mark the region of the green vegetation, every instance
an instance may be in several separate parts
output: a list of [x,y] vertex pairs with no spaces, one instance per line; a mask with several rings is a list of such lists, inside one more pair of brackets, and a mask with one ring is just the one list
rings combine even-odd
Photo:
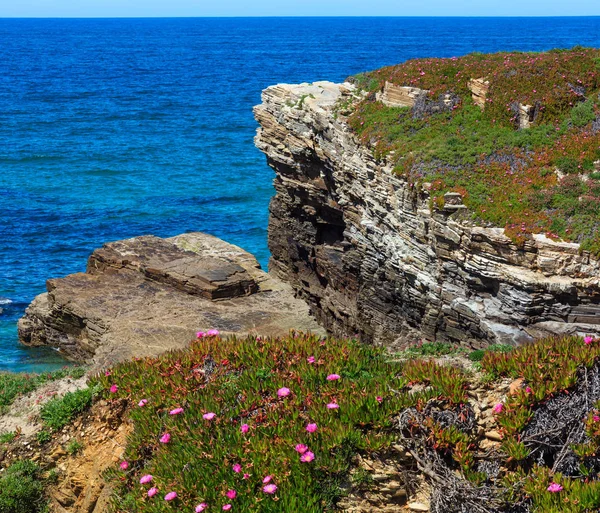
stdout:
[[14,432],[9,432],[1,434],[0,435],[0,444],[6,444],[11,442],[16,438],[17,434]]
[[26,460],[15,462],[1,474],[0,481],[0,513],[40,513],[47,510],[43,494],[43,484],[41,480],[41,471],[37,464]]
[[65,448],[67,453],[71,455],[74,455],[80,452],[83,448],[83,444],[79,441],[75,439],[69,441],[66,446]]
[[75,379],[82,377],[85,373],[85,369],[81,367],[67,367],[50,373],[38,374],[30,374],[0,373],[0,412],[4,410],[13,403],[16,398],[31,392],[35,390],[45,383],[68,377]]
[[48,442],[52,439],[52,437],[51,433],[45,430],[41,430],[36,433],[36,438],[39,444],[44,444]]
[[425,342],[410,346],[398,356],[407,358],[428,357],[439,357],[449,355],[454,355],[464,353],[465,349],[455,344],[440,342]]
[[[443,207],[443,194],[450,191],[460,193],[478,223],[499,226],[517,243],[521,243],[535,233],[545,233],[548,237],[580,242],[584,248],[600,255],[600,231],[598,225],[600,186],[600,98],[600,49],[575,48],[541,53],[516,53],[474,54],[452,59],[419,59],[354,77],[356,85],[370,92],[382,90],[386,81],[399,86],[411,86],[430,91],[427,97],[412,108],[386,107],[371,94],[358,104],[348,121],[363,143],[372,147],[377,158],[388,157],[396,164],[396,172],[413,184],[428,184],[432,207]],[[482,77],[490,83],[484,110],[474,104],[468,82]],[[535,114],[531,128],[519,129],[518,104],[533,106]]]
[[45,425],[52,430],[57,431],[69,423],[75,416],[91,406],[93,397],[96,390],[92,387],[71,391],[60,397],[55,397],[43,405],[41,410],[40,415]]

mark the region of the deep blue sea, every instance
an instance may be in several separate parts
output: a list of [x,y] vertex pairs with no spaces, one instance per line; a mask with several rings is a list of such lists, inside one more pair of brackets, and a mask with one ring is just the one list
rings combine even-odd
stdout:
[[279,82],[341,81],[351,74],[423,56],[453,57],[475,51],[538,50],[579,45],[600,47],[600,18],[274,18],[200,19],[0,20],[0,369],[18,371],[49,369],[64,364],[49,351],[27,350],[17,344],[16,323],[30,301],[45,288],[45,279],[83,271],[90,251],[106,242],[143,234],[166,236],[197,230],[213,233],[254,253],[265,267],[268,260],[266,233],[273,174],[252,141],[256,127],[251,107],[260,102],[261,89]]

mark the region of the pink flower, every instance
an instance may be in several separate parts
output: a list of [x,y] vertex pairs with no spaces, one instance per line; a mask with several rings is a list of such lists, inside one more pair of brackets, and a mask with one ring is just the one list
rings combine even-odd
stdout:
[[166,494],[164,498],[165,501],[171,501],[177,498],[177,493],[175,492],[170,492]]
[[221,333],[216,329],[211,329],[206,332],[207,337],[208,336],[217,336]]
[[239,473],[240,473],[242,468],[240,464],[234,464],[232,468],[234,472]]
[[378,403],[382,403],[383,402],[383,398],[381,396],[377,396],[376,399],[376,400]]
[[115,384],[114,384],[109,388],[111,389],[109,389],[111,393],[116,393],[118,390],[118,386]]
[[333,403],[329,403],[325,406],[329,409],[338,409],[339,407],[339,405],[335,402],[331,402]]
[[197,338],[204,338],[206,335],[206,333],[201,331],[200,331],[196,333]]
[[165,433],[160,437],[159,441],[164,444],[165,444],[169,443],[171,439],[171,435],[169,433]]
[[262,484],[266,484],[268,483],[272,480],[272,476],[270,475],[269,475],[265,477],[262,482],[264,483]]
[[277,394],[280,398],[289,396],[291,392],[289,388],[283,387],[279,389],[278,388]]
[[149,489],[147,493],[148,497],[152,497],[158,493],[158,489],[155,487],[153,487]]
[[315,361],[315,357],[313,356],[311,356],[307,358],[307,362],[310,364],[314,363]]
[[105,376],[110,376],[112,374],[110,370],[106,370],[108,371],[105,371]]
[[140,484],[146,484],[151,482],[153,478],[153,476],[151,475],[145,475],[139,480]]
[[304,444],[298,444],[295,446],[295,450],[300,454],[303,454],[307,452],[308,451],[308,447]]
[[225,504],[224,506],[223,504],[222,510],[226,511],[231,510],[232,506],[231,504]]
[[200,513],[204,511],[208,506],[206,503],[202,503],[198,505],[197,505],[195,509],[195,511],[196,513]]
[[235,499],[237,495],[237,493],[235,490],[231,489],[226,492],[226,496],[230,499]]
[[329,374],[326,379],[329,381],[333,381],[338,380],[342,377],[341,376],[337,374]]
[[277,486],[274,484],[268,484],[263,487],[263,492],[269,494],[274,494],[277,490]]
[[207,420],[211,420],[215,418],[216,416],[217,415],[213,412],[209,412],[203,415],[203,419]]
[[493,408],[493,413],[494,413],[498,414],[502,412],[504,408],[504,405],[501,403],[497,403]]
[[315,456],[313,452],[309,451],[306,452],[300,456],[300,461],[303,462],[310,462],[314,460]]
[[550,492],[555,493],[559,492],[563,490],[563,487],[559,484],[554,482],[550,484],[547,489]]
[[589,345],[593,342],[594,338],[590,336],[586,336],[584,339],[584,343],[587,345]]
[[248,433],[249,429],[249,425],[247,424],[242,424],[240,429],[243,434],[244,434]]
[[129,465],[130,464],[126,461],[122,461],[120,464],[120,468],[123,470],[124,470],[128,469]]
[[529,387],[526,387],[525,392],[529,394],[531,394],[533,392],[531,387],[527,386]]
[[147,404],[148,400],[147,399],[143,399],[139,401],[138,405],[139,407],[143,407]]
[[243,475],[243,479],[247,479],[251,476],[247,473],[244,473]]
[[184,409],[180,407],[174,409],[169,412],[170,415],[177,415],[183,413]]
[[308,433],[313,433],[317,431],[317,424],[315,423],[309,423],[306,427],[306,431],[310,432]]
[[598,415],[594,415],[593,417],[593,421],[595,422],[599,422],[600,420],[600,416]]

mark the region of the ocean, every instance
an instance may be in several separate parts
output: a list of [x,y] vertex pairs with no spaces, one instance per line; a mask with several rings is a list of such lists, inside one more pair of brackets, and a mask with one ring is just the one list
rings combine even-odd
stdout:
[[45,290],[45,279],[84,271],[89,252],[106,242],[146,234],[170,236],[189,231],[206,231],[249,250],[266,267],[269,256],[267,245],[268,202],[272,195],[273,174],[252,142],[256,127],[251,108],[260,102],[261,89],[279,82],[343,81],[349,75],[418,57],[451,57],[468,53],[508,50],[539,51],[557,47],[600,46],[600,17],[584,18],[221,18],[155,19],[0,19],[0,371],[46,371],[65,364],[52,350],[28,349],[18,346],[16,323],[33,297]]

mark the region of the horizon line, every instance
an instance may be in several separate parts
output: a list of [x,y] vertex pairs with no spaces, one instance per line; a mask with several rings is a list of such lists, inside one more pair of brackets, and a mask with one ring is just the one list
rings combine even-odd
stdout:
[[232,15],[210,16],[197,16],[193,15],[187,16],[82,16],[0,16],[0,20],[22,20],[31,19],[44,20],[42,19],[53,20],[71,19],[73,20],[96,19],[100,20],[119,19],[267,19],[271,19],[275,18],[284,19],[310,18],[317,19],[354,18],[369,18],[373,19],[382,18],[413,19],[417,18],[422,19],[475,18],[481,19],[488,18],[505,18],[509,19],[530,18],[600,18],[600,14],[582,14],[572,15],[568,14],[554,15],[539,15],[447,15],[443,16],[427,15],[411,15],[407,16],[395,15],[327,15],[323,16],[315,15],[260,15],[238,16]]

